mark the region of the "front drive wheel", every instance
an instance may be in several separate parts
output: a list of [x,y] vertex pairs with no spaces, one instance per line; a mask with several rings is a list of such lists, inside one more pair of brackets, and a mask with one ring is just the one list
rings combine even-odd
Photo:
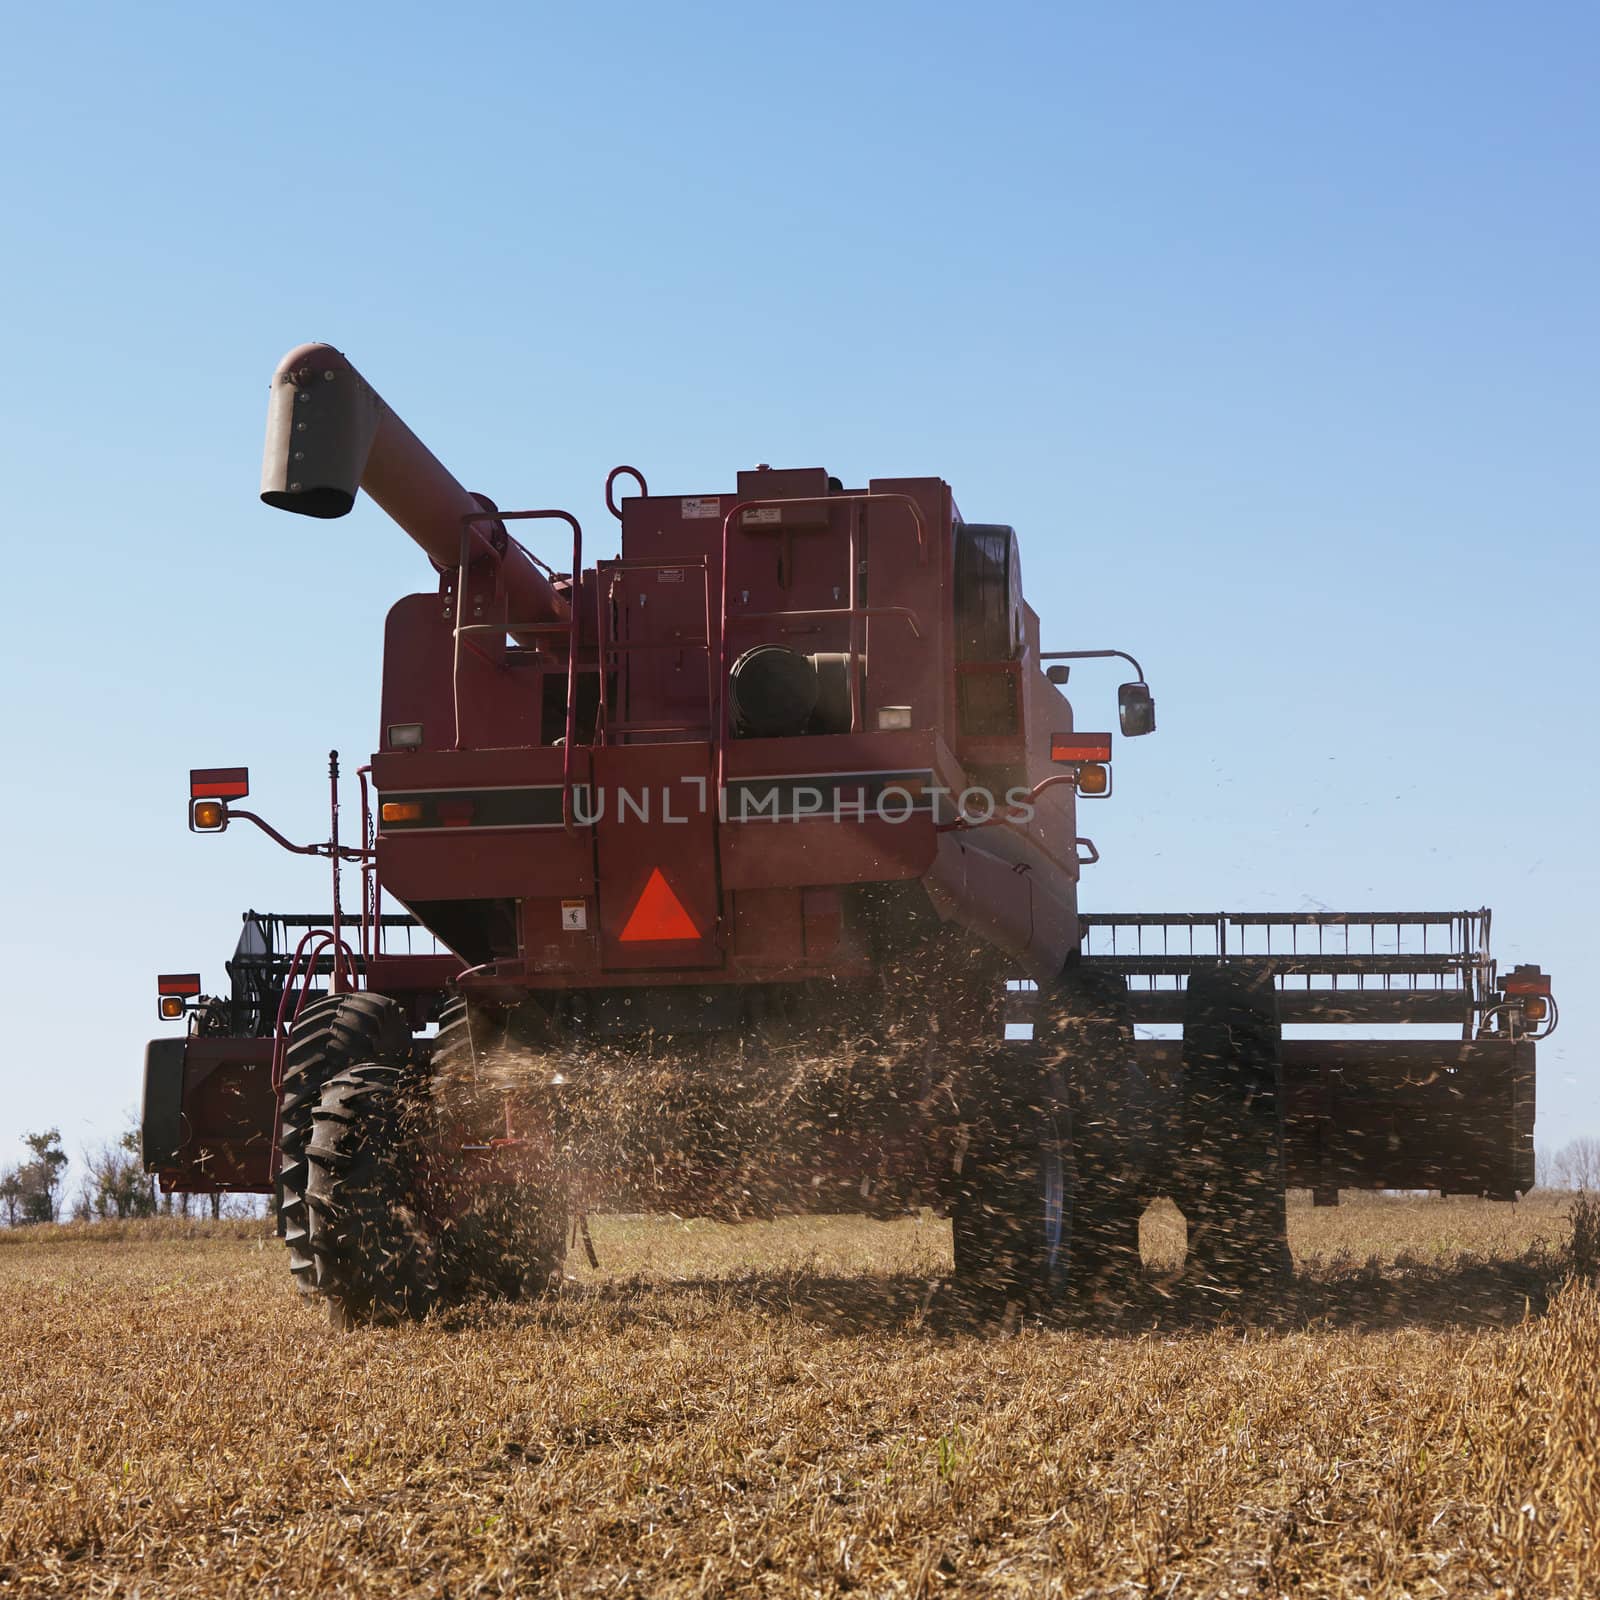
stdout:
[[454,1223],[441,1243],[441,1267],[452,1300],[475,1292],[512,1300],[537,1299],[559,1287],[566,1257],[567,1213],[564,1196],[556,1189],[510,1184],[485,1190]]
[[1277,1289],[1292,1275],[1284,1168],[1279,1016],[1275,983],[1269,970],[1239,961],[1189,976],[1184,1018],[1183,1067],[1184,1182],[1179,1200],[1189,1231],[1188,1273],[1209,1288],[1236,1293],[1256,1288]]
[[974,1069],[968,1091],[972,1104],[961,1174],[953,1210],[954,1286],[961,1303],[980,1313],[1049,1312],[1059,1301],[1064,1288],[1071,1231],[1073,1190],[1070,1112],[1061,1078],[1039,1068],[1021,1051],[1009,1062],[1002,1054]]
[[1150,1196],[1153,1156],[1162,1123],[1162,1107],[1136,1060],[1126,984],[1122,977],[1081,966],[1068,966],[1052,989],[1042,993],[1034,1034],[1071,1086],[1073,1148],[1077,1180],[1070,1264],[1071,1298],[1081,1307],[1123,1300],[1133,1292],[1142,1272],[1139,1229]]
[[328,1301],[331,1324],[339,1328],[420,1318],[435,1303],[439,1281],[437,1244],[414,1195],[420,1097],[417,1075],[408,1069],[372,1063],[347,1068],[327,1081],[311,1115],[311,1136],[305,1148],[308,1170],[305,1198],[309,1217],[309,1248],[315,1264],[315,1289]]
[[279,1232],[288,1247],[291,1272],[304,1293],[315,1293],[317,1268],[310,1246],[310,1218],[306,1200],[308,1176],[306,1146],[311,1137],[314,1112],[327,1082],[341,1071],[371,1061],[400,1066],[411,1058],[412,1040],[404,1012],[393,999],[369,991],[328,996],[310,1005],[294,1023],[288,1042],[283,1075],[279,1141],[280,1163],[276,1176]]
[[[536,1163],[521,1171],[512,1169],[497,1179],[471,1184],[439,1233],[439,1266],[445,1294],[454,1301],[476,1293],[513,1300],[538,1298],[560,1285],[565,1260],[570,1207],[565,1189],[556,1176]],[[455,1131],[474,1144],[488,1143],[502,1128],[505,1106],[501,1090],[478,1098],[472,1094],[475,1022],[482,1041],[500,1037],[491,1019],[471,1015],[465,1003],[457,1001],[446,1008],[431,1053],[431,1069],[443,1103],[455,1106],[459,1120]],[[539,1120],[535,1109],[524,1105],[516,1108],[530,1123]]]

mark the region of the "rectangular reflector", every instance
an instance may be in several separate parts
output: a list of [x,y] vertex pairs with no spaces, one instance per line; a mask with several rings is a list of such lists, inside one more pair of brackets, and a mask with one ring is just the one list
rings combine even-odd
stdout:
[[191,799],[202,798],[237,799],[246,797],[249,792],[248,769],[244,767],[215,769],[190,769]]
[[1051,761],[1058,763],[1075,763],[1105,762],[1111,759],[1112,735],[1108,732],[1088,733],[1054,733],[1051,738]]
[[197,972],[187,974],[164,974],[158,976],[158,995],[191,997],[198,996],[201,990],[201,977]]

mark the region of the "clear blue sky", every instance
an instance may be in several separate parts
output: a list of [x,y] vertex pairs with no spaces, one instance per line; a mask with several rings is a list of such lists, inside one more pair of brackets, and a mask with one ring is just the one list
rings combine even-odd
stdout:
[[[383,612],[429,570],[369,504],[341,523],[286,519],[255,500],[267,377],[282,351],[310,337],[339,343],[465,481],[505,503],[568,505],[604,546],[603,473],[632,460],[659,490],[712,491],[756,461],[949,478],[968,517],[1019,526],[1028,588],[1055,648],[1119,645],[1141,656],[1159,694],[1160,735],[1121,749],[1116,798],[1091,814],[1105,861],[1085,881],[1088,908],[1495,907],[1503,960],[1538,959],[1557,974],[1565,1023],[1541,1060],[1541,1140],[1600,1131],[1596,813],[1597,213],[1599,14],[1590,6],[1219,4],[383,7],[14,6],[0,66],[0,265],[10,357],[0,399],[7,616],[0,635],[10,753],[0,777],[6,862],[2,1157],[22,1129],[59,1122],[73,1151],[134,1107],[157,970],[199,966],[216,981],[244,906],[318,908],[324,877],[240,829],[211,840],[184,831],[187,767],[249,762],[260,807],[303,838],[320,828],[324,752],[372,749]],[[1076,683],[1082,720],[1108,721],[1113,674]]]

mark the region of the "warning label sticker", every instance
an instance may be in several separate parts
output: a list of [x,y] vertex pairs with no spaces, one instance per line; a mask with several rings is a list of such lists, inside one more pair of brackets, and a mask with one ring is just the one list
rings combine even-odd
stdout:
[[754,526],[780,524],[782,520],[782,507],[767,507],[765,508],[756,508],[745,511],[742,518],[744,526]]
[[679,583],[684,582],[684,568],[663,568],[658,570],[657,581],[662,584]]
[[721,513],[720,497],[686,497],[681,500],[681,514],[684,519],[704,519],[719,518]]
[[587,905],[584,899],[561,901],[561,922],[564,931],[587,931]]

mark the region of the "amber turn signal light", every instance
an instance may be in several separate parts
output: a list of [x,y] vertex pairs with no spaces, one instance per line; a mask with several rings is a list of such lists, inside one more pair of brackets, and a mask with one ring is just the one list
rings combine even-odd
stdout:
[[164,1020],[175,1020],[181,1018],[185,1013],[185,1003],[181,997],[173,996],[162,996],[159,1000],[159,1015]]
[[381,819],[383,823],[403,823],[420,821],[422,814],[422,803],[417,801],[384,802],[381,807]]
[[1110,780],[1109,770],[1106,766],[1098,763],[1089,763],[1079,767],[1076,777],[1077,788],[1080,793],[1089,796],[1103,796],[1109,792]]
[[1522,1001],[1522,1008],[1525,1019],[1536,1023],[1544,1021],[1549,1013],[1549,1002],[1544,996],[1530,995]]
[[226,802],[215,799],[198,799],[191,802],[191,825],[194,831],[205,832],[222,831],[226,828],[229,814]]

